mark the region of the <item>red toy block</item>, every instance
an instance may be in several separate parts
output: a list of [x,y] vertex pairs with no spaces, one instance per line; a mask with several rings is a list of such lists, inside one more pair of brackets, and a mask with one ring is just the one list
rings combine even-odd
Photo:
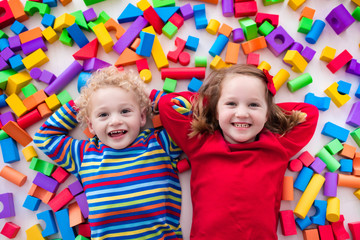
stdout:
[[0,29],[4,28],[12,24],[15,20],[14,16],[8,3],[8,1],[1,1],[0,4],[0,8],[2,15],[0,18]]
[[17,122],[19,126],[23,129],[25,129],[30,126],[31,126],[37,122],[43,119],[42,118],[42,117],[37,109],[35,109],[30,112],[24,115],[17,119]]
[[160,35],[162,34],[162,28],[163,28],[165,24],[164,23],[156,12],[152,6],[150,6],[144,11],[143,12],[143,17],[148,21],[150,25],[152,25],[156,33]]
[[333,73],[337,72],[340,68],[347,64],[353,57],[347,50],[345,50],[341,53],[331,61],[327,64],[327,68]]
[[84,46],[82,48],[72,55],[76,60],[84,60],[93,58],[97,56],[98,46],[99,44],[97,38],[95,38],[95,39],[91,41]]
[[261,26],[265,21],[267,21],[272,25],[275,27],[277,27],[279,23],[279,15],[274,14],[262,13],[257,13],[256,18],[255,16],[255,21],[257,25],[257,26]]
[[291,210],[283,210],[285,211],[280,211],[280,221],[281,225],[282,233],[284,236],[296,235],[297,233],[295,221],[293,211]]
[[177,169],[179,173],[185,172],[186,171],[190,169],[191,167],[189,162],[188,159],[185,158],[180,160],[177,163]]
[[360,221],[356,222],[348,223],[348,225],[352,235],[352,239],[355,240],[360,240]]
[[300,171],[303,167],[303,163],[298,159],[294,159],[290,161],[288,167],[289,170],[295,172],[296,172]]
[[167,59],[175,63],[179,62],[178,61],[179,56],[181,52],[183,52],[184,49],[186,44],[186,41],[178,37],[176,37],[175,41],[175,45],[177,48],[177,49],[173,51],[169,51],[167,55]]
[[180,52],[179,58],[179,62],[182,66],[186,66],[189,65],[190,61],[190,54],[187,52],[182,52],[181,54]]
[[333,230],[334,235],[336,240],[343,239],[350,239],[350,237],[349,233],[345,230],[344,225],[344,216],[342,215],[340,215],[340,217],[339,221],[335,222],[330,222],[331,225]]
[[66,171],[66,170],[61,167],[57,167],[55,171],[51,174],[51,177],[55,179],[57,182],[61,183],[65,182],[65,181],[70,175],[70,173]]
[[308,151],[304,151],[303,153],[299,155],[298,159],[302,162],[304,166],[309,167],[315,160],[315,159]]
[[82,236],[90,238],[91,236],[90,224],[89,223],[86,223],[78,225],[78,234]]
[[257,67],[259,64],[260,54],[254,53],[249,53],[247,56],[247,64],[253,65]]
[[20,229],[20,226],[17,225],[11,222],[6,222],[4,226],[1,231],[1,234],[5,236],[10,239],[15,238]]
[[204,67],[185,67],[181,68],[162,68],[161,71],[161,77],[164,81],[165,78],[177,79],[175,80],[182,79],[191,79],[194,77],[198,79],[203,79],[205,78],[206,68]]
[[184,23],[184,18],[180,15],[176,13],[174,13],[170,18],[168,21],[169,21],[175,25],[179,30],[180,28]]
[[9,121],[2,127],[2,131],[3,130],[13,139],[24,147],[28,145],[33,140],[31,136],[15,122],[13,121]]
[[137,69],[140,74],[141,70],[145,69],[149,69],[148,63],[146,58],[142,58],[144,59],[137,60],[136,63]]
[[50,200],[48,204],[52,209],[55,212],[59,210],[67,204],[74,198],[69,189],[67,188],[66,188],[63,190],[52,199]]
[[244,2],[235,2],[234,7],[234,14],[236,18],[244,17],[249,16],[255,16],[258,10],[256,1],[248,1]]
[[331,225],[320,225],[318,226],[318,230],[320,237],[320,239],[333,240],[334,240],[334,237]]

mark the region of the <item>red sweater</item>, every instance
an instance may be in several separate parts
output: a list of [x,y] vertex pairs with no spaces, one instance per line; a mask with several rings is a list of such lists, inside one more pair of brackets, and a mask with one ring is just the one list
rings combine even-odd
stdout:
[[159,106],[160,117],[163,125],[174,140],[188,156],[192,168],[191,181],[191,193],[193,208],[193,219],[190,238],[194,240],[226,240],[239,239],[243,240],[250,239],[277,239],[277,225],[280,206],[283,177],[290,158],[301,150],[311,139],[315,131],[318,117],[318,111],[316,107],[305,103],[287,103],[279,104],[284,110],[300,110],[307,113],[306,121],[298,125],[282,137],[263,128],[257,141],[250,143],[230,144],[225,141],[220,131],[217,131],[213,134],[207,134],[189,139],[187,135],[190,128],[191,117],[180,114],[172,108],[174,103],[169,100],[180,95],[188,99],[194,94],[189,92],[167,94],[160,99]]

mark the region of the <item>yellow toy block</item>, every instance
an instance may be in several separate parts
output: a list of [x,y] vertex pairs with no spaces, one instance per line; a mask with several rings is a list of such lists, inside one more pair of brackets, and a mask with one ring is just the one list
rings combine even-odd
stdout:
[[228,64],[224,62],[220,56],[216,55],[210,64],[210,68],[214,70],[216,69],[217,70],[222,68],[226,68],[232,66],[232,64]]
[[305,3],[306,0],[289,0],[288,5],[289,6],[295,11],[296,10],[304,3]]
[[151,6],[149,2],[146,0],[139,0],[141,1],[137,2],[137,6],[140,10],[144,11],[149,7]]
[[54,23],[54,27],[53,27],[55,31],[60,32],[65,28],[66,28],[74,24],[76,19],[75,16],[73,16],[67,13],[65,13],[55,19]]
[[45,101],[46,105],[53,111],[54,111],[62,106],[61,105],[61,104],[59,100],[56,95],[57,94],[52,94],[52,95],[46,98]]
[[35,150],[33,146],[30,145],[22,149],[22,152],[27,162],[31,162],[31,161],[33,157],[38,157],[38,155]]
[[338,86],[339,86],[337,82],[334,82],[333,84],[328,87],[328,88],[324,90],[324,92],[327,96],[331,98],[331,99],[337,107],[340,107],[350,100],[352,98],[347,94],[340,94],[337,90]]
[[360,0],[352,0],[352,2],[353,2],[359,6],[360,6]]
[[276,90],[277,92],[283,84],[288,80],[290,76],[289,72],[284,69],[280,69],[278,73],[273,77],[274,86]]
[[321,53],[320,60],[324,61],[329,63],[331,61],[335,58],[336,50],[336,49],[326,46],[322,51]]
[[270,71],[271,67],[271,66],[268,62],[264,61],[262,61],[258,66],[257,68],[261,70],[266,69],[268,71]]
[[305,190],[302,195],[296,206],[294,210],[294,214],[298,217],[302,219],[304,219],[306,216],[318,194],[323,185],[325,181],[325,179],[322,175],[318,174],[314,174]]
[[49,61],[49,59],[41,48],[39,48],[39,49],[30,54],[22,60],[23,63],[25,67],[29,70],[30,70],[35,67],[39,67]]
[[49,27],[48,27],[44,30],[42,32],[43,37],[51,44],[58,40],[59,38],[59,37],[55,31],[50,25]]
[[330,222],[335,222],[339,221],[340,217],[340,199],[336,197],[329,197],[327,200],[326,217],[326,219]]
[[210,20],[207,27],[206,26],[206,31],[211,34],[214,35],[217,33],[220,26],[220,22],[214,19],[210,19]]
[[14,93],[12,94],[5,99],[7,100],[5,100],[10,108],[14,111],[15,114],[19,117],[23,115],[27,112],[27,109],[20,98],[17,94]]
[[26,232],[27,240],[45,240],[48,238],[44,238],[42,235],[42,233],[43,229],[42,229],[40,224],[35,224],[35,225],[31,227],[24,232]]
[[307,62],[299,52],[295,50],[288,50],[283,59],[283,61],[287,63],[292,65],[292,67],[291,69],[295,72],[301,73],[304,72],[305,68],[306,68],[308,63]]
[[360,189],[357,189],[354,193],[354,194],[360,201]]
[[111,51],[114,44],[114,43],[111,37],[104,24],[105,23],[100,23],[95,26],[92,29],[98,39],[100,43],[103,47],[106,53],[108,53]]
[[8,77],[8,80],[5,91],[7,95],[10,95],[14,93],[17,94],[21,91],[21,89],[30,83],[32,79],[30,75],[27,71],[23,71],[18,73],[17,73]]
[[167,58],[163,50],[159,40],[156,35],[154,28],[151,26],[150,26],[145,28],[141,31],[154,34],[155,36],[152,49],[151,54],[158,69],[159,70],[162,68],[170,66]]
[[145,69],[141,70],[139,74],[141,79],[146,83],[149,83],[152,79],[152,74],[150,70],[148,69]]

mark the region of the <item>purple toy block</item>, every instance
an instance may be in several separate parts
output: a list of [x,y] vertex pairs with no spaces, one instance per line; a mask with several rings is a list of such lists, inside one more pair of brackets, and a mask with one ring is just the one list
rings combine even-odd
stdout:
[[351,59],[346,69],[346,72],[352,74],[359,76],[360,76],[360,63],[358,63],[356,59]]
[[6,48],[2,51],[1,50],[0,56],[6,61],[10,60],[8,59],[15,55],[15,53],[9,48],[11,47],[8,47]]
[[325,26],[325,22],[321,20],[317,19],[313,24],[310,31],[307,34],[305,38],[306,41],[311,44],[315,44],[323,31],[323,30]]
[[72,195],[75,196],[82,192],[83,192],[83,188],[81,183],[79,182],[81,181],[75,181],[75,182],[69,185],[68,187]]
[[323,193],[324,196],[332,197],[336,197],[337,193],[337,188],[338,174],[336,173],[330,172],[326,172],[324,176],[325,178],[324,188]]
[[0,71],[8,69],[9,67],[8,63],[1,57],[0,58]]
[[85,193],[84,192],[80,194],[75,197],[76,201],[77,202],[79,206],[81,211],[84,218],[88,218],[89,214],[89,209],[88,204]]
[[38,172],[33,181],[34,184],[50,192],[55,193],[57,190],[59,186],[59,183],[54,179],[45,175],[40,172]]
[[193,9],[191,5],[190,4],[189,2],[188,4],[186,4],[180,7],[180,11],[182,16],[183,16],[184,20],[186,20],[192,18],[194,15]]
[[237,43],[240,42],[244,41],[245,39],[244,32],[243,34],[243,29],[241,28],[235,28],[237,29],[233,29],[232,33],[233,37],[233,42]]
[[16,35],[8,38],[9,46],[12,50],[16,52],[17,51],[21,50],[21,43],[20,39],[18,35]]
[[315,172],[319,174],[323,171],[326,166],[326,165],[320,158],[316,157],[315,158],[314,162],[310,165],[310,168]]
[[223,16],[227,17],[231,17],[234,16],[234,1],[232,0],[222,0],[222,10]]
[[142,29],[146,27],[148,23],[148,21],[144,18],[141,16],[139,16],[131,25],[126,31],[114,45],[113,48],[118,54],[121,54],[125,49],[126,48],[130,46],[130,45],[135,39],[138,36]]
[[355,96],[358,98],[360,98],[360,83],[355,93]]
[[75,61],[70,64],[50,85],[45,88],[45,93],[49,96],[55,93],[56,94],[58,93],[69,83],[82,71],[83,67],[80,63],[75,60]]
[[97,58],[92,58],[84,61],[83,66],[83,70],[89,72],[95,71],[97,70],[111,65],[111,64]]
[[26,42],[23,44],[21,44],[21,47],[24,54],[27,55],[41,48],[43,51],[47,51],[48,50],[46,45],[42,37],[40,37],[35,39],[34,39],[30,41]]
[[32,79],[39,80],[40,77],[42,73],[42,70],[40,68],[34,67],[36,68],[32,68],[30,71],[30,75]]
[[13,194],[11,193],[2,193],[4,194],[0,194],[0,202],[2,203],[3,209],[0,213],[0,219],[5,218],[11,217],[15,216],[15,211],[14,207]]
[[347,29],[355,20],[352,16],[347,10],[343,4],[341,4],[336,7],[328,14],[326,18],[325,18],[328,23],[336,33],[338,35]]
[[316,51],[311,48],[307,46],[306,46],[304,50],[301,53],[301,54],[306,61],[309,62],[311,61],[316,53]]
[[282,26],[279,26],[276,28],[269,34],[265,37],[266,41],[267,41],[269,50],[276,56],[278,56],[283,52],[289,48],[294,42],[294,40],[285,30]]
[[86,21],[88,22],[95,21],[97,19],[97,15],[94,9],[92,8],[90,8],[88,9],[84,11],[83,10],[83,14],[84,16]]
[[46,70],[43,70],[39,78],[39,80],[47,84],[50,84],[57,78],[56,75]]
[[358,101],[353,104],[349,114],[346,121],[346,124],[350,125],[357,128],[358,127],[360,126],[360,101]]
[[303,49],[303,45],[301,43],[295,42],[294,42],[289,49],[290,50],[295,50],[299,52],[300,53],[301,53]]
[[0,119],[1,123],[3,126],[10,121],[12,121],[16,122],[16,120],[15,116],[13,112],[8,111],[0,115]]

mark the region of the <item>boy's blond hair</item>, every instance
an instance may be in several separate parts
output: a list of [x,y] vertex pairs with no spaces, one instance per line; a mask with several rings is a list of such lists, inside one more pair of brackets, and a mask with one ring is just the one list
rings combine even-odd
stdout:
[[79,96],[75,102],[79,110],[77,116],[78,123],[85,124],[86,120],[89,115],[89,105],[90,99],[93,93],[97,90],[101,88],[108,87],[118,87],[130,91],[134,92],[140,106],[140,109],[144,109],[148,115],[151,105],[150,100],[146,91],[144,82],[142,81],[137,73],[131,70],[127,71],[118,69],[114,66],[110,66],[105,68],[100,69],[93,73],[87,82],[86,86],[82,87]]

